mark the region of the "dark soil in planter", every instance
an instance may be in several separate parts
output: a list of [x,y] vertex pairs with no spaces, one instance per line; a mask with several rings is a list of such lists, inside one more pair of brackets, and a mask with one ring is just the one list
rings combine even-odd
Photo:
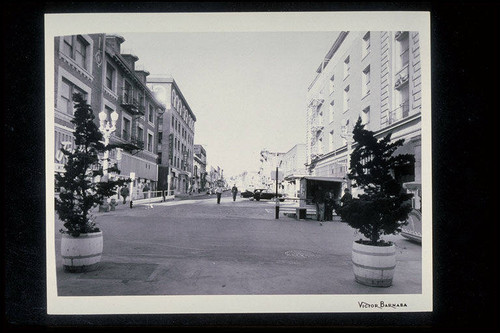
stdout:
[[382,247],[385,246],[389,246],[393,245],[393,242],[383,241],[385,240],[379,240],[378,242],[374,243],[372,241],[360,239],[354,242],[365,245],[374,246],[378,246]]

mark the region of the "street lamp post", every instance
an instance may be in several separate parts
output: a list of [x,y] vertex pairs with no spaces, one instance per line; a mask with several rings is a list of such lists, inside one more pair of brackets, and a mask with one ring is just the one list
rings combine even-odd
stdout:
[[[101,111],[99,114],[100,125],[99,130],[103,134],[104,140],[104,146],[107,147],[109,143],[111,135],[116,129],[116,122],[118,118],[118,114],[115,110],[111,114],[111,121],[107,120],[108,116],[105,111]],[[103,178],[107,178],[109,165],[108,161],[109,157],[109,152],[107,149],[104,151],[103,164]]]
[[279,219],[279,205],[278,188],[278,165],[276,168],[275,183],[276,181],[276,191],[275,196],[276,194],[275,209],[275,219]]

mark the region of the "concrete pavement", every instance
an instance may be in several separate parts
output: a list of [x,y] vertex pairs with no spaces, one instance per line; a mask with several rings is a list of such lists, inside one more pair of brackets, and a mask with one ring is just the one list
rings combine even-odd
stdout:
[[177,200],[155,204],[151,207],[138,205],[131,209],[126,205],[119,204],[116,211],[96,214],[98,224],[104,235],[104,251],[99,269],[93,272],[79,273],[67,273],[63,271],[60,256],[60,221],[56,222],[56,250],[58,295],[63,296],[157,295],[214,295],[359,294],[420,294],[422,287],[422,255],[421,246],[398,235],[386,236],[385,239],[394,241],[397,247],[397,266],[392,287],[386,288],[376,288],[364,286],[355,282],[352,270],[351,256],[352,240],[360,238],[346,223],[299,220],[281,215],[279,219],[275,219],[274,203],[270,201],[252,201],[238,197],[234,203],[228,192],[224,194],[220,205],[216,205],[216,197]]

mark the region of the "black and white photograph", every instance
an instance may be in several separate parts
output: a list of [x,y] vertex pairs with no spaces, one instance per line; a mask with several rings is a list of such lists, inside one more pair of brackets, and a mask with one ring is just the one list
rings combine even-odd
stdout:
[[2,10],[4,93],[3,140],[4,331],[92,328],[116,329],[213,328],[222,330],[297,329],[436,329],[485,331],[498,326],[498,171],[498,115],[495,96],[498,90],[498,7],[488,2],[189,2],[65,2],[6,2]]
[[46,75],[47,251],[47,308],[49,314],[335,312],[432,312],[432,236],[430,60],[429,13],[339,13],[89,14],[45,14]]

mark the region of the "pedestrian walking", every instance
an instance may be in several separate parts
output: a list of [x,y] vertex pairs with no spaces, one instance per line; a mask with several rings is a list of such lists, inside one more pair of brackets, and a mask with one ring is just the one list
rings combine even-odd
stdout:
[[318,186],[313,196],[313,200],[316,206],[316,217],[317,221],[324,221],[325,203],[325,195],[322,187]]
[[143,191],[144,199],[147,199],[148,197],[148,196],[150,189],[148,184],[147,182],[143,188]]
[[217,196],[217,204],[221,204],[220,203],[222,192],[222,188],[221,186],[217,186],[215,191]]
[[233,201],[237,200],[236,199],[237,193],[238,193],[238,189],[235,184],[234,184],[231,191],[232,191]]
[[126,185],[122,187],[120,191],[120,194],[123,198],[123,204],[127,203],[126,202],[126,198],[129,196],[129,192],[128,185],[127,187]]

